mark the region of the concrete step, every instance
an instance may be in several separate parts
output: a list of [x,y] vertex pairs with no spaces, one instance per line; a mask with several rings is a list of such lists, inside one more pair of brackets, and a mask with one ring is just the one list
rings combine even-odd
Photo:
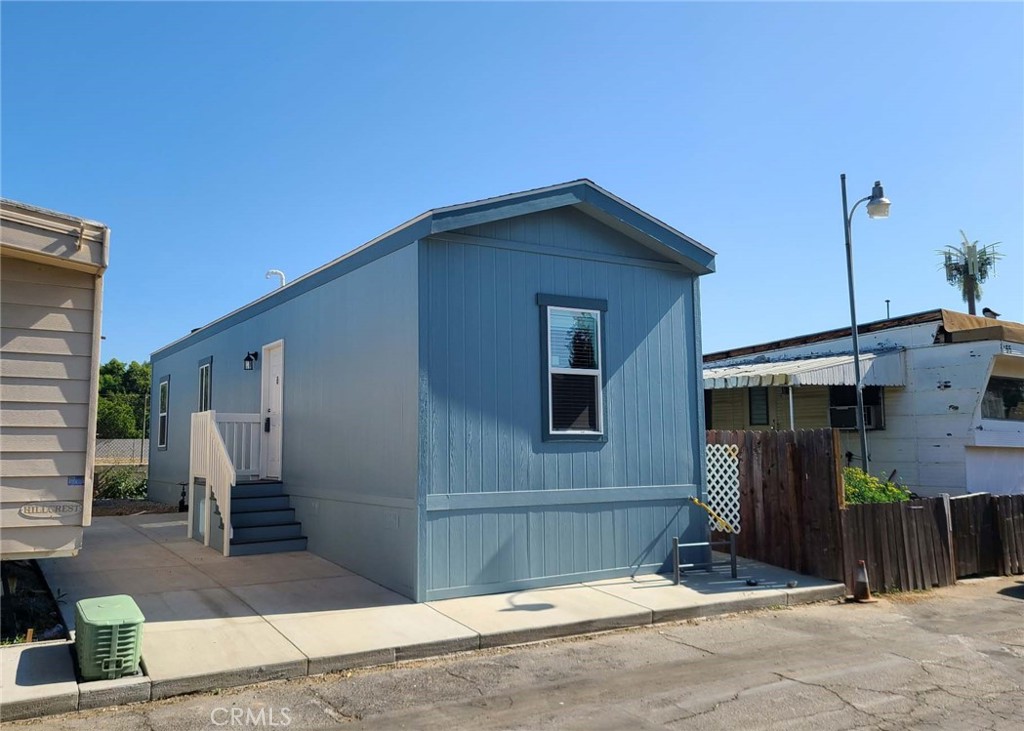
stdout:
[[232,539],[230,552],[232,556],[249,555],[301,551],[307,550],[307,537],[299,537],[274,540],[244,541],[240,542]]
[[273,510],[286,509],[290,507],[289,499],[287,495],[276,495],[278,496],[258,497],[232,497],[231,504],[231,508],[232,514],[250,512]]
[[234,487],[231,494],[233,498],[271,497],[285,495],[283,483],[279,482],[240,482]]
[[235,529],[254,526],[273,525],[290,523],[295,521],[295,512],[293,508],[234,513],[232,515],[232,523]]
[[233,530],[232,543],[250,541],[256,541],[277,540],[291,538],[302,538],[301,523],[294,522],[286,523],[248,526],[242,527],[236,525]]

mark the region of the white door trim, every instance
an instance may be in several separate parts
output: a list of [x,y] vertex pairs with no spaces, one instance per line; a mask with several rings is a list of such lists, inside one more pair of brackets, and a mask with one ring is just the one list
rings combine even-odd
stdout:
[[[269,378],[270,372],[268,354],[271,350],[280,349],[281,355],[281,367],[280,371],[281,385],[281,402],[279,416],[277,447],[281,452],[277,462],[282,466],[279,471],[283,473],[283,449],[284,373],[284,338],[262,345],[260,358],[262,362],[261,371],[261,390],[260,403],[261,427],[267,417],[267,405],[269,389]],[[268,475],[268,469],[271,440],[265,431],[261,431],[261,445],[260,476],[266,478],[281,479],[282,475]]]

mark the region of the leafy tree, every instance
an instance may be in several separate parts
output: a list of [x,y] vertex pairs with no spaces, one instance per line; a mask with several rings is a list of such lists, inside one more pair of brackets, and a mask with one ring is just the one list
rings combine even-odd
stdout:
[[116,359],[112,359],[100,367],[99,388],[100,395],[106,395],[124,392],[124,378],[126,365]]
[[140,363],[136,361],[132,361],[126,368],[123,380],[124,387],[126,392],[145,395],[150,392],[152,370],[149,363]]
[[97,438],[139,438],[140,430],[137,425],[134,411],[130,402],[121,393],[110,396],[101,396],[98,402],[97,411]]
[[[97,418],[97,435],[104,438],[137,438],[144,433],[148,436],[148,421],[145,417],[148,396],[151,384],[151,367],[149,363],[133,361],[129,363],[124,363],[116,359],[112,359],[100,367],[99,390],[99,402]],[[126,408],[128,416],[127,422],[124,415]]]
[[943,265],[948,283],[959,288],[964,301],[968,304],[969,315],[976,315],[975,301],[982,298],[981,284],[994,272],[995,261],[1003,256],[997,249],[999,242],[980,247],[977,241],[970,241],[964,231],[960,230],[963,241],[962,246],[948,245],[937,251],[943,258]]

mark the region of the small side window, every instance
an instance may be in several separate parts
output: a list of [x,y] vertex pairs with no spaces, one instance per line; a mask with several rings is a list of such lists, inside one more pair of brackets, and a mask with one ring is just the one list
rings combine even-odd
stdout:
[[749,407],[749,423],[752,425],[769,425],[768,399],[768,387],[751,387],[748,389]]
[[168,430],[169,392],[169,386],[170,376],[164,376],[159,383],[158,405],[157,448],[163,450],[167,448]]
[[199,382],[198,411],[202,412],[212,409],[212,357],[209,357],[199,362]]

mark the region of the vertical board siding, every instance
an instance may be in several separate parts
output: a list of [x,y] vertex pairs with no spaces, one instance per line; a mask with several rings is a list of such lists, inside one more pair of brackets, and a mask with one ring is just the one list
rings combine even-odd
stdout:
[[[314,552],[409,596],[414,593],[418,425],[418,389],[417,246],[407,246],[168,355],[158,353],[153,360],[153,403],[157,403],[159,380],[171,375],[168,449],[158,450],[154,439],[150,454],[150,495],[164,502],[176,504],[180,490],[176,483],[188,480],[190,414],[198,409],[199,361],[212,356],[212,408],[218,412],[255,413],[260,409],[262,357],[251,372],[242,370],[245,355],[281,338],[285,341],[282,481]],[[156,414],[150,426],[156,431]]]
[[427,525],[430,588],[424,593],[427,600],[511,589],[581,581],[601,575],[648,573],[667,570],[673,537],[702,535],[705,528],[702,518],[677,500],[642,504],[618,503],[549,507],[528,507],[499,510],[459,511],[430,514]]
[[459,233],[490,239],[536,245],[551,246],[584,255],[594,253],[658,261],[665,261],[651,249],[639,245],[584,213],[572,208],[558,208],[550,210],[459,229]]
[[[692,387],[694,370],[684,331],[692,321],[688,275],[669,271],[560,258],[432,240],[427,244],[430,320],[427,351],[431,401],[429,494],[693,484],[692,425],[696,406]],[[561,294],[606,299],[604,364],[607,443],[543,442],[541,331],[537,293]],[[507,259],[507,269],[496,265]]]
[[[692,454],[697,432],[697,356],[693,351],[694,306],[690,273],[664,266],[656,254],[572,209],[541,213],[465,229],[459,233],[502,240],[501,246],[482,246],[446,239],[443,234],[421,242],[425,363],[428,416],[422,441],[431,458],[425,461],[424,497],[465,495],[539,491],[691,485],[700,484],[700,455]],[[429,599],[572,581],[596,576],[656,570],[666,567],[674,535],[688,542],[701,540],[707,532],[704,521],[693,521],[682,499],[641,501],[534,505],[426,510],[425,585],[419,597]],[[543,339],[538,293],[608,300],[602,328],[606,442],[544,442],[542,436]],[[621,263],[515,249],[515,242],[629,258]]]

